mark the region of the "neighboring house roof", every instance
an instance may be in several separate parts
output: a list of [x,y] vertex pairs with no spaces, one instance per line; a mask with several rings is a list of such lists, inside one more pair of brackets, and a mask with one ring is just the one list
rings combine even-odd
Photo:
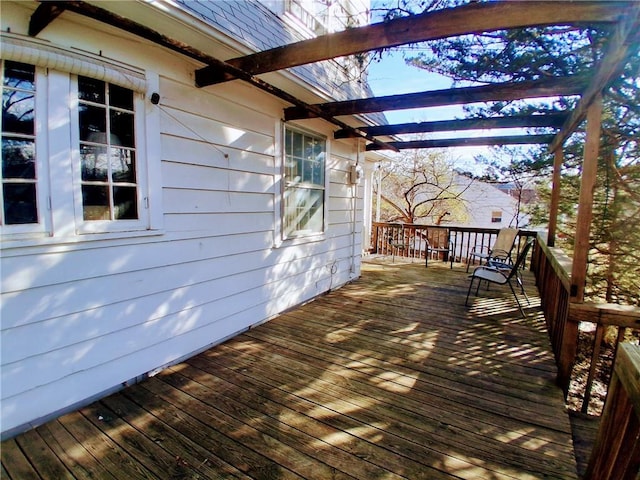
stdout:
[[538,199],[538,196],[535,188],[526,186],[520,187],[512,183],[505,184],[501,183],[499,184],[495,184],[495,187],[504,192],[516,198],[520,197],[520,201],[524,204],[528,204],[532,203]]
[[[287,23],[258,0],[231,0],[219,1],[197,0],[177,0],[177,4],[185,11],[242,43],[253,52],[257,52],[307,39],[292,25]],[[348,76],[342,65],[335,59],[291,68],[291,72],[310,85],[321,91],[334,100],[345,100],[372,97],[373,94],[367,82]],[[375,124],[388,124],[386,117],[381,113],[364,115]]]

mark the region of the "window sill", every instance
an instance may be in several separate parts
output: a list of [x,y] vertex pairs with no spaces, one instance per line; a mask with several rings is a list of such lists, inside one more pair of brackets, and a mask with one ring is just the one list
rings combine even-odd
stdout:
[[322,233],[305,235],[295,236],[280,240],[274,247],[277,248],[307,244],[312,243],[325,241],[327,238],[326,232]]
[[37,236],[33,235],[26,237],[23,235],[20,236],[4,235],[0,242],[0,249],[5,256],[10,255],[14,251],[16,255],[21,254],[20,250],[25,248],[38,247],[46,247],[67,245],[68,246],[76,246],[80,249],[84,247],[89,248],[95,248],[95,242],[100,241],[109,241],[130,240],[144,238],[161,236],[165,234],[164,229],[157,229],[153,230],[135,231],[122,232],[94,233],[63,236],[53,236],[42,234]]

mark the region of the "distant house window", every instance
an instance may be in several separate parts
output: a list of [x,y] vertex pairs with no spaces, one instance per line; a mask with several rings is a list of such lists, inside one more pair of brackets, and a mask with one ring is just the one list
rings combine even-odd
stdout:
[[491,220],[492,223],[501,223],[502,221],[502,212],[500,211],[492,211],[492,215]]
[[286,0],[286,11],[290,13],[306,26],[309,30],[317,35],[327,34],[329,22],[329,12],[331,0]]
[[26,225],[39,223],[38,186],[38,174],[36,160],[36,123],[35,119],[36,105],[36,93],[35,66],[7,61],[2,64],[2,161],[1,172],[2,186],[0,197],[2,205],[1,225]]
[[86,77],[78,77],[78,111],[82,206],[83,220],[88,221],[109,220],[113,221],[138,219],[138,195],[135,138],[134,92],[128,89]]
[[283,228],[284,238],[288,238],[321,233],[324,231],[325,191],[326,139],[295,130],[286,127],[285,131],[284,154]]

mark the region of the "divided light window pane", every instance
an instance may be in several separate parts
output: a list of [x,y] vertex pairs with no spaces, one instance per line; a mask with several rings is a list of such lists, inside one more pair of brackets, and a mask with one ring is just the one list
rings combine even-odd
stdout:
[[34,224],[39,222],[37,199],[37,181],[35,139],[35,97],[36,87],[34,66],[8,61],[2,62],[2,152],[0,173],[2,184],[0,192],[0,200],[2,204],[2,215],[0,223],[7,225]]
[[304,235],[321,233],[324,229],[325,173],[326,142],[322,138],[286,128],[285,133],[285,143],[284,168],[285,172],[284,213],[283,225],[285,238]]
[[136,175],[135,120],[133,101],[133,91],[101,81],[79,76],[78,83],[80,143],[83,219],[89,221],[102,220],[138,220],[138,188]]

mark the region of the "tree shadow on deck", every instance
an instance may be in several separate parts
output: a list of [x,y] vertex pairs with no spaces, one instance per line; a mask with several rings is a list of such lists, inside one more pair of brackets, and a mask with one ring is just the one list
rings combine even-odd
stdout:
[[80,472],[123,478],[214,478],[240,476],[255,478],[360,478],[365,479],[418,478],[576,478],[568,419],[564,413],[561,392],[554,385],[555,369],[541,314],[532,310],[522,319],[510,294],[493,298],[478,297],[470,309],[463,306],[468,279],[463,270],[402,263],[371,263],[364,265],[362,278],[117,394],[17,438],[18,443],[42,441],[50,445],[58,441],[61,461]]

